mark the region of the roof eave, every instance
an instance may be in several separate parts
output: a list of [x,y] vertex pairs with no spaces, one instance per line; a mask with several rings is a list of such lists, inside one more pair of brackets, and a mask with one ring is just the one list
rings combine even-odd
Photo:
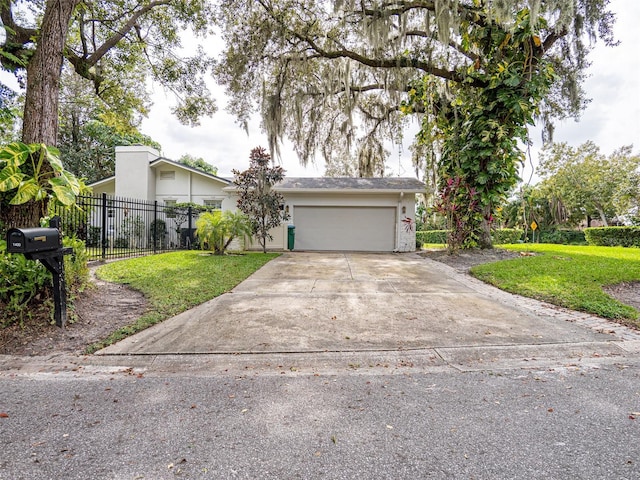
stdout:
[[115,181],[115,176],[111,176],[106,178],[99,180],[86,185],[89,187],[94,187],[103,185],[113,181]]
[[378,194],[411,193],[423,193],[424,188],[419,189],[413,188],[389,189],[366,189],[362,188],[358,189],[334,188],[279,188],[275,187],[274,189],[283,193],[337,193],[360,194]]
[[210,179],[218,181],[228,186],[231,182],[230,180],[203,171],[180,163],[163,157],[159,157],[151,161],[149,164],[150,167],[156,167],[159,163],[163,163],[180,168],[187,171],[198,174]]

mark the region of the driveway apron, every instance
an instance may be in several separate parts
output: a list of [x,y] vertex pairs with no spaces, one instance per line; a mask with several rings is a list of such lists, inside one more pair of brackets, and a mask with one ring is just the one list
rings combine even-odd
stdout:
[[607,354],[616,351],[612,336],[520,305],[517,296],[507,296],[508,300],[489,293],[495,289],[474,287],[468,276],[414,254],[331,253],[291,252],[276,258],[229,292],[103,350],[101,354],[132,355],[298,352],[330,352],[438,349],[453,351],[470,348],[501,349],[512,347],[547,347],[578,346]]

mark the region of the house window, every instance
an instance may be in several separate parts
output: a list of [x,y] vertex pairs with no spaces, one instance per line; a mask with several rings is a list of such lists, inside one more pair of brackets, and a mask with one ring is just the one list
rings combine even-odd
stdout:
[[160,179],[163,180],[174,180],[175,178],[175,171],[160,171]]
[[176,208],[175,208],[177,201],[168,199],[164,200],[165,208],[165,213],[168,219],[169,218],[176,218]]
[[204,206],[212,210],[222,210],[222,200],[204,200]]

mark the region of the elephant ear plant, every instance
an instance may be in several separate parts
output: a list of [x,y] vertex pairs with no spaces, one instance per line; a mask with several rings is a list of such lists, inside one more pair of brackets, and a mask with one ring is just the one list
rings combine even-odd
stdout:
[[[27,144],[15,142],[0,147],[0,261],[0,277],[5,280],[0,287],[0,328],[18,322],[22,323],[29,317],[48,316],[46,312],[52,309],[47,294],[40,294],[51,281],[51,276],[41,264],[27,259],[22,255],[7,254],[4,238],[7,229],[11,227],[34,227],[41,224],[41,219],[46,220],[50,206],[60,208],[73,208],[76,204],[76,196],[87,189],[84,183],[63,167],[57,149],[41,144]],[[74,255],[65,258],[68,291],[72,296],[82,288],[88,276],[86,251],[82,241],[65,237],[63,245],[73,247]],[[30,202],[36,209],[17,208]],[[36,218],[23,214],[32,210],[38,213]]]
[[215,255],[224,255],[231,243],[234,239],[244,237],[251,238],[252,230],[251,224],[247,216],[240,212],[222,211],[204,212],[196,222],[196,234],[203,249],[208,249],[213,251]]
[[[49,201],[53,201],[56,206],[71,207],[76,203],[76,196],[88,188],[75,175],[64,168],[57,149],[43,144],[26,144],[19,142],[14,142],[0,147],[0,200],[0,220],[7,228],[13,226],[33,226],[38,225],[41,218],[46,216]],[[24,218],[21,214],[22,209],[14,207],[30,202],[39,203],[38,218]]]

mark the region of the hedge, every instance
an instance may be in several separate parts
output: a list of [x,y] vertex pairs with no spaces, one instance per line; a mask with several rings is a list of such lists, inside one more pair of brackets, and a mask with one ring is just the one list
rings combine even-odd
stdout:
[[561,244],[566,245],[585,244],[586,242],[584,231],[579,230],[554,230],[550,231],[544,231],[539,234],[539,243]]
[[493,243],[498,245],[503,244],[512,244],[517,243],[522,240],[523,230],[517,229],[504,228],[495,230],[491,233]]
[[[426,243],[431,244],[447,244],[447,238],[448,230],[430,230],[426,231],[416,231],[416,240],[417,244],[421,245]],[[524,232],[519,229],[500,229],[492,231],[492,241],[496,244],[505,244],[516,243],[520,241]]]
[[447,238],[448,230],[429,230],[427,231],[416,231],[416,243],[421,245],[426,243],[431,244],[447,244]]
[[640,227],[636,226],[630,227],[606,227],[588,228],[584,229],[586,239],[589,245],[600,246],[612,246],[635,247],[640,247]]

